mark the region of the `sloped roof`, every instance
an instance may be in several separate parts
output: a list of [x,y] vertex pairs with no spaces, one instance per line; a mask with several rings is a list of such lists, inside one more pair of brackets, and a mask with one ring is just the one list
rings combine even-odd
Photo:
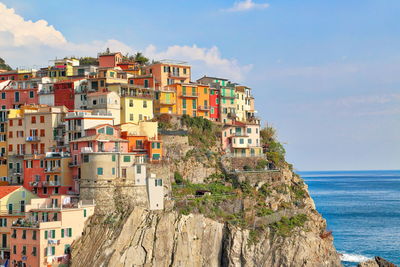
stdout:
[[77,142],[94,141],[99,141],[104,140],[118,142],[128,142],[127,140],[113,136],[104,134],[95,134],[97,135],[93,135],[84,137],[74,140],[70,141],[71,142]]
[[22,187],[23,186],[0,186],[0,199],[1,199],[6,196],[13,192]]

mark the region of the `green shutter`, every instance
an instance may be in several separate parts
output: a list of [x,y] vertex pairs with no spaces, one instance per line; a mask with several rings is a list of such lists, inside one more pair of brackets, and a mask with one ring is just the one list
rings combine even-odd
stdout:
[[45,231],[44,234],[45,237],[43,238],[48,239],[48,231]]
[[130,162],[130,156],[124,156],[124,157],[123,161],[126,162]]
[[52,231],[52,238],[55,238],[55,232],[57,231],[53,230]]
[[64,229],[61,229],[61,238],[64,238]]
[[186,86],[183,86],[182,89],[182,93],[185,97],[186,93]]
[[194,98],[192,101],[192,108],[195,109],[196,109],[196,101]]
[[115,162],[116,160],[116,155],[112,155],[112,161]]
[[97,168],[97,174],[99,175],[103,175],[103,168]]
[[53,247],[55,246],[51,247],[52,255],[55,255],[55,247]]
[[182,107],[185,108],[186,108],[186,99],[183,99],[182,102]]
[[[45,251],[45,256],[49,255],[48,254],[48,248],[46,246]],[[15,247],[15,246],[14,245],[14,247]],[[14,254],[15,254],[15,253],[14,252]]]
[[[86,217],[87,216],[87,212],[85,208],[83,211],[84,213],[84,217]],[[113,168],[114,173],[115,171],[115,169]]]
[[195,96],[196,94],[196,88],[194,87],[192,87],[192,95]]

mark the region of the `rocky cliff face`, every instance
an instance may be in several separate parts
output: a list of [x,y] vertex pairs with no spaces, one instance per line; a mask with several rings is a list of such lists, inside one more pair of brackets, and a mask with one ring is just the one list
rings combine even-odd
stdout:
[[302,230],[288,237],[274,236],[268,230],[261,236],[257,242],[251,242],[248,230],[243,230],[204,217],[198,214],[180,215],[175,212],[149,212],[142,208],[135,208],[121,226],[105,223],[98,217],[93,217],[86,228],[83,237],[73,245],[72,266],[269,266],[273,267],[284,266],[340,266],[340,262],[332,243],[332,238],[321,239],[319,230],[325,223],[318,214],[313,214],[306,226],[306,230]]
[[[333,239],[331,235],[325,233],[326,225],[325,221],[315,209],[314,204],[307,191],[299,207],[294,206],[281,209],[282,203],[290,203],[292,197],[291,193],[282,191],[283,185],[287,186],[299,182],[299,178],[287,170],[281,174],[281,179],[277,179],[274,175],[261,174],[259,179],[254,180],[254,174],[250,175],[250,179],[253,186],[260,186],[261,182],[268,180],[271,188],[270,196],[266,200],[267,205],[276,212],[270,215],[254,220],[254,227],[260,223],[271,226],[265,227],[263,231],[253,231],[251,227],[239,227],[217,219],[210,219],[199,213],[184,215],[173,208],[172,201],[168,201],[166,211],[149,211],[144,208],[136,207],[123,213],[115,213],[107,216],[101,215],[96,215],[91,218],[81,238],[73,244],[72,255],[72,266],[250,266],[266,266],[270,267],[291,266],[295,267],[304,266],[341,266],[340,260],[333,245]],[[295,227],[289,234],[281,235],[277,233],[271,225],[280,220],[284,215],[290,217],[297,213],[306,214],[307,220],[302,227]],[[241,174],[241,179],[247,179]]]

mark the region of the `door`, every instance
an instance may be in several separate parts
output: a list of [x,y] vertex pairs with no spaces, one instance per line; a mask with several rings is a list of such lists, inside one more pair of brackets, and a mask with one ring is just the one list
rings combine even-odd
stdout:
[[25,200],[21,200],[20,203],[20,210],[21,212],[25,212]]

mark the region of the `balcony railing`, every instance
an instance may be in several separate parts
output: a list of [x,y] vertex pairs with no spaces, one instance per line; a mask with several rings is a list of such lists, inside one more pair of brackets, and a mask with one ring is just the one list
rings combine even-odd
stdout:
[[43,186],[44,187],[57,186],[61,186],[61,185],[60,181],[44,181],[42,182]]
[[40,140],[41,139],[37,136],[28,136],[26,139],[27,142],[39,142]]
[[160,100],[159,103],[163,105],[172,105],[176,104],[176,101],[174,100],[167,100],[169,101],[165,100]]
[[182,97],[191,98],[197,98],[198,96],[198,94],[196,93],[192,94],[194,93],[190,94],[182,94],[181,98]]
[[198,110],[210,110],[210,106],[198,106]]
[[51,168],[45,168],[44,172],[47,173],[54,173],[61,172],[61,168],[59,167],[55,167]]

